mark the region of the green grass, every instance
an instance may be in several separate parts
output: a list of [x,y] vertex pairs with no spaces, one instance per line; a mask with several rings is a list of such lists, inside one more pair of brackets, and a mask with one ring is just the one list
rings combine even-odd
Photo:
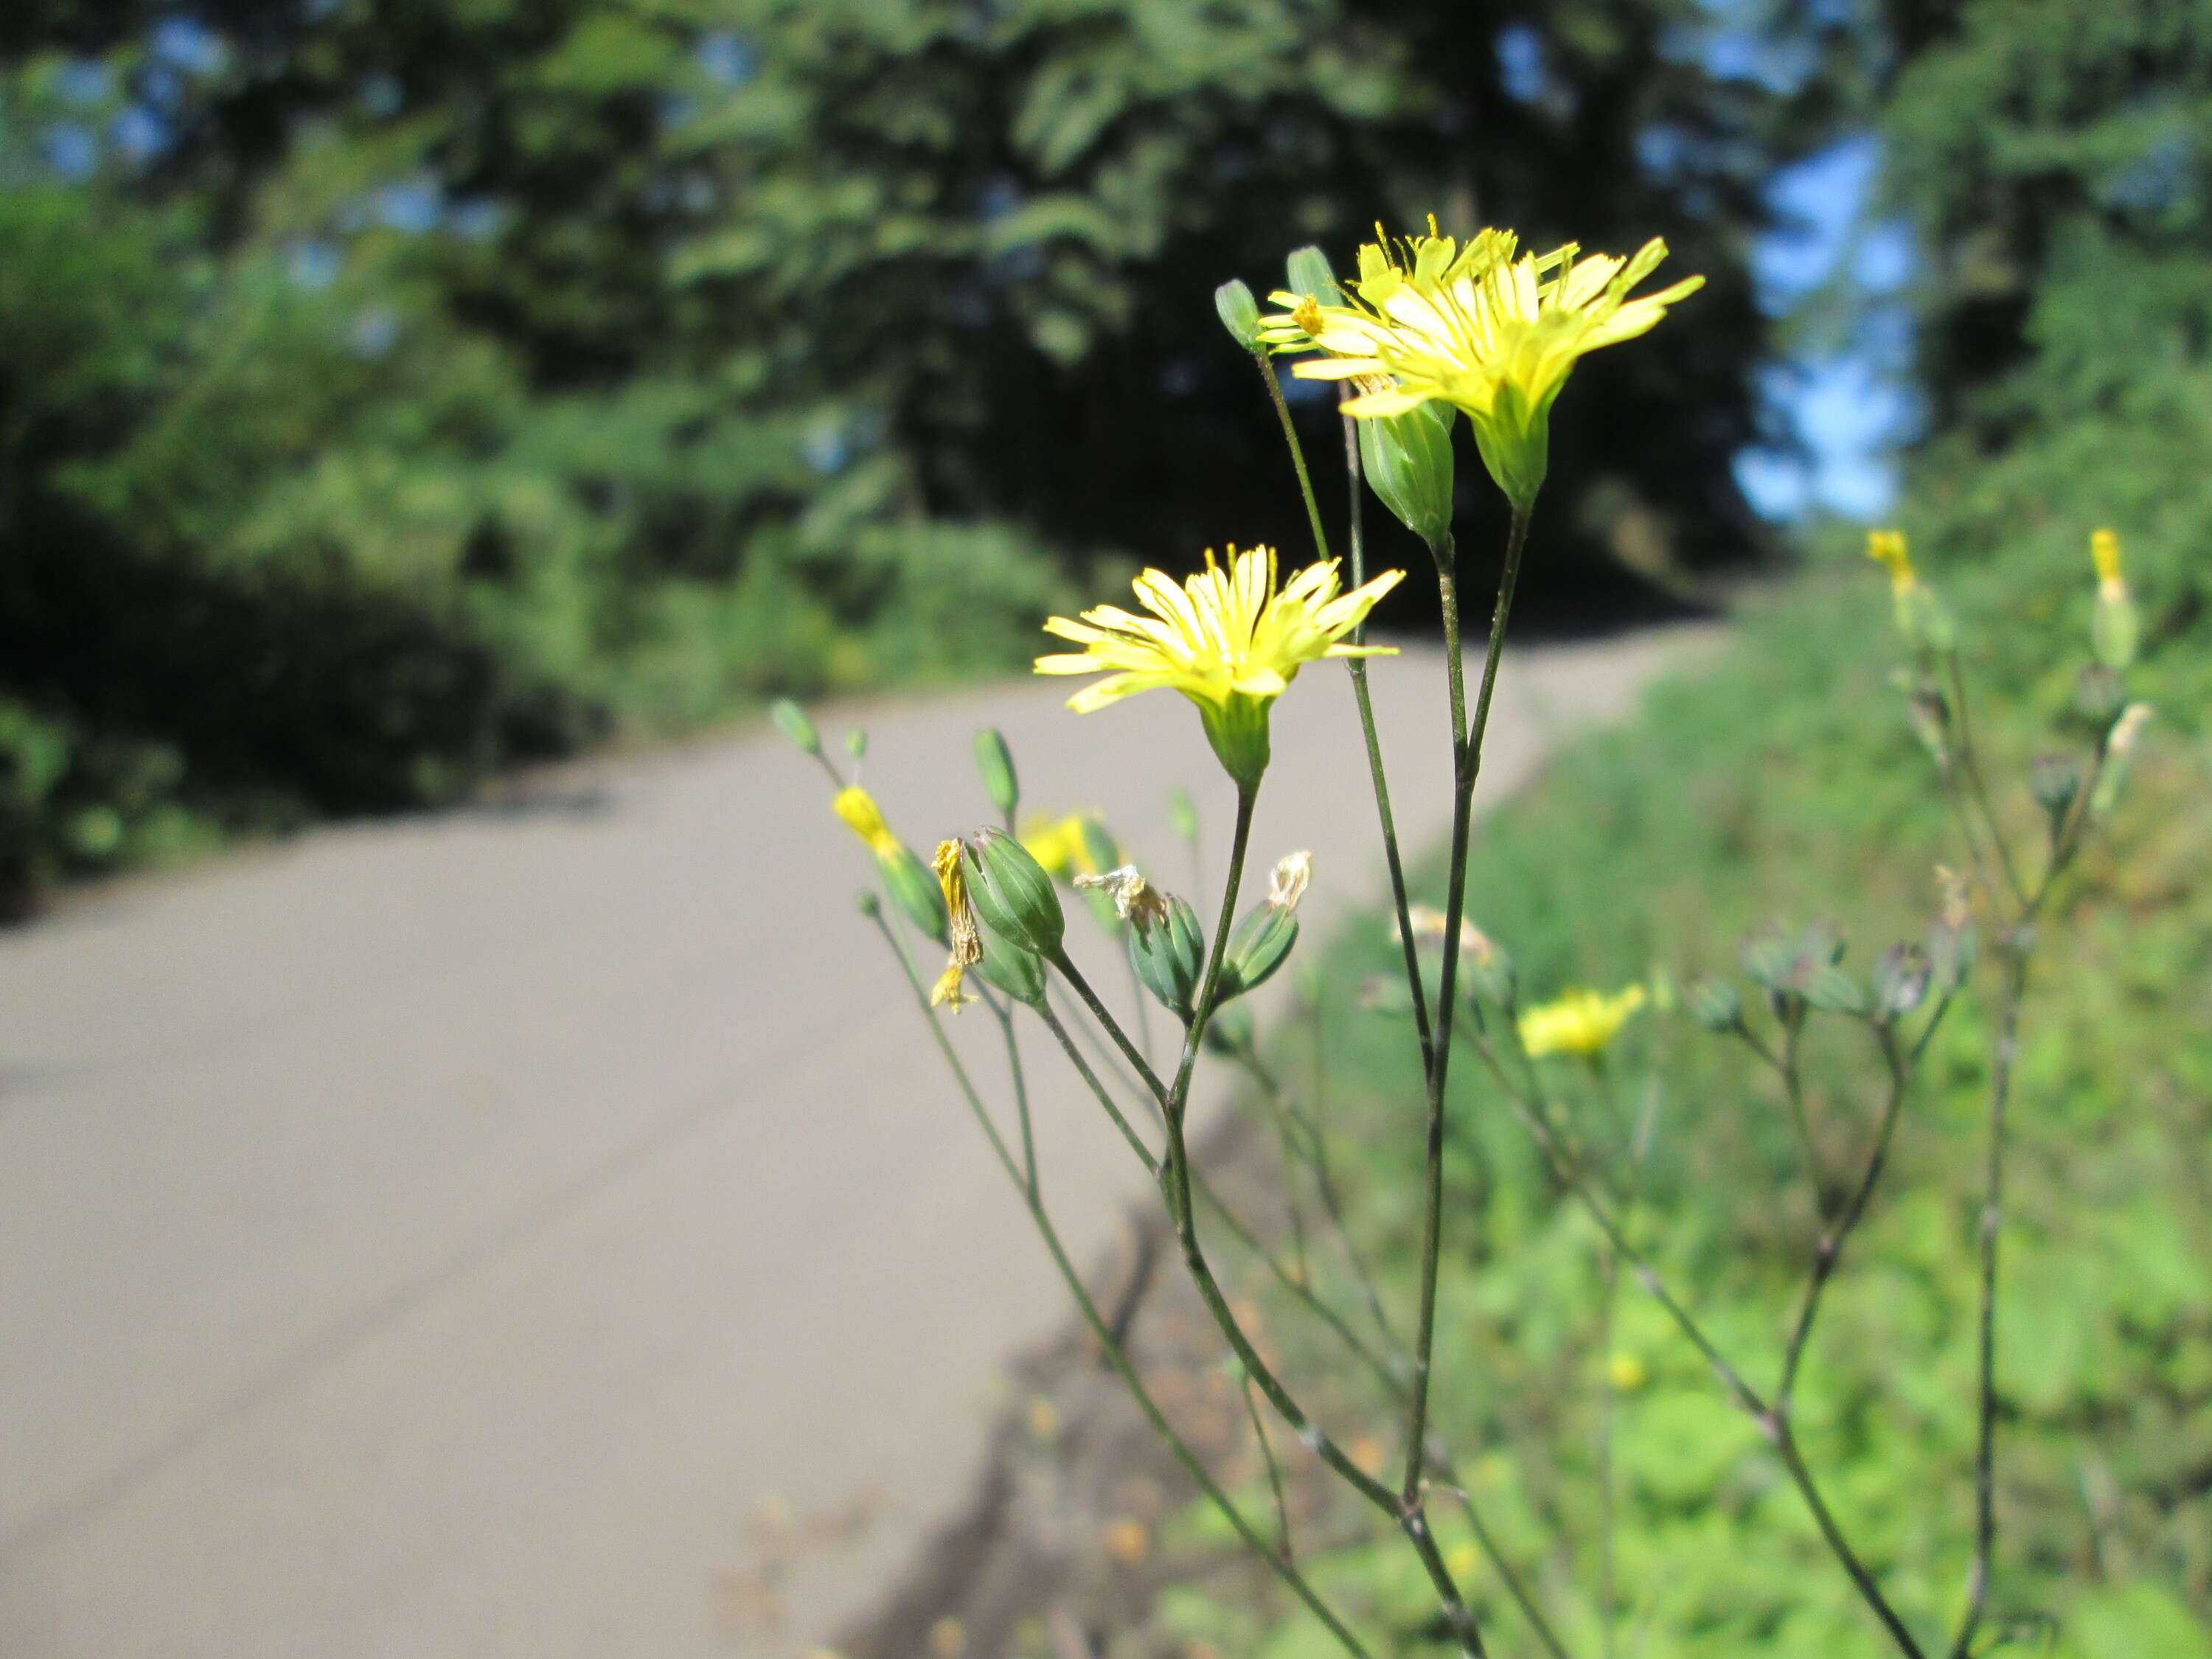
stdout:
[[[2163,705],[2112,830],[2094,841],[2045,930],[2018,1077],[2001,1314],[2000,1612],[2054,1620],[2014,1650],[2104,1659],[2212,1655],[2212,890],[2199,879],[2212,850],[2202,631],[2162,611],[2154,566],[2142,585],[2164,641],[2141,689]],[[1891,941],[1921,938],[1935,906],[1934,865],[1963,860],[1889,677],[1898,660],[1880,579],[1863,567],[1814,574],[1759,608],[1719,669],[1661,689],[1629,727],[1583,743],[1478,832],[1469,911],[1516,957],[1524,1000],[1646,976],[1731,974],[1743,936],[1770,921],[1834,922],[1863,969]],[[1931,1644],[1956,1620],[1972,1539],[1973,1245],[1990,1038],[1987,967],[1933,1044],[1887,1176],[1826,1305],[1799,1393],[1801,1433],[1834,1503],[1895,1601]],[[1437,1412],[1489,1512],[1578,1656],[1595,1656],[1598,1516],[1591,1480],[1599,1392],[1595,1231],[1548,1183],[1521,1128],[1468,1057],[1455,1066]],[[1625,1284],[1613,1350],[1634,1382],[1617,1394],[1621,1650],[1642,1659],[1876,1655],[1891,1650],[1824,1549],[1770,1451],[1652,1303]],[[1628,1109],[1657,1113],[1639,1216],[1652,1252],[1760,1387],[1770,1383],[1816,1226],[1792,1127],[1769,1073],[1678,1011],[1642,1016],[1617,1049],[1613,1085]],[[1395,974],[1395,945],[1369,921],[1318,961],[1328,1109],[1359,1170],[1353,1223],[1393,1287],[1412,1285],[1418,1236],[1419,1088],[1408,1025],[1358,1008],[1363,986]],[[2055,558],[1954,583],[1972,641],[2002,809],[2027,845],[2039,814],[2021,782],[2028,756],[2053,741],[2081,654],[2084,568]],[[1880,1075],[1863,1030],[1829,1019],[1810,1045],[1811,1101],[1823,1153],[1838,1166],[1863,1157]],[[1402,1544],[1389,1539],[1340,1550],[1316,1569],[1361,1614],[1418,1619],[1429,1604]],[[1328,1639],[1307,1625],[1180,1593],[1165,1604],[1168,1622],[1237,1653],[1322,1654]],[[1538,1650],[1484,1568],[1470,1576],[1501,1655]],[[1320,1336],[1285,1335],[1296,1374],[1338,1369]],[[1550,1075],[1577,1115],[1597,1110],[1589,1079],[1557,1060]],[[1286,1035],[1283,1059],[1295,1069],[1306,1042]]]

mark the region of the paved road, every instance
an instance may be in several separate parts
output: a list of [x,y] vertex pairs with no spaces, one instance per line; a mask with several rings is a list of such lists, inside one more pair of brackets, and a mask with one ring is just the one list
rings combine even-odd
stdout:
[[[878,1597],[971,1480],[1002,1360],[1063,1316],[1053,1276],[941,1076],[895,975],[847,901],[867,861],[827,811],[823,780],[772,738],[757,732],[544,779],[507,806],[317,834],[165,879],[129,883],[0,943],[0,1650],[14,1659],[789,1659]],[[872,711],[868,782],[915,842],[981,818],[969,734],[987,721],[1007,730],[1037,805],[1115,805],[1125,839],[1176,873],[1163,797],[1181,781],[1224,827],[1224,793],[1188,709],[1164,696],[1080,720],[1059,709],[1066,688],[1030,683]],[[1350,696],[1336,670],[1311,672],[1285,700],[1257,848],[1316,852],[1319,909],[1381,890]],[[1509,660],[1485,782],[1496,793],[1525,775],[1559,726],[1619,711],[1655,665],[1709,643],[1692,633],[1532,653]],[[1056,1067],[1042,1067],[1046,1165],[1080,1255],[1109,1243],[1131,1186],[1125,1158]],[[1376,672],[1390,746],[1403,823],[1423,842],[1442,829],[1439,659],[1412,654]]]

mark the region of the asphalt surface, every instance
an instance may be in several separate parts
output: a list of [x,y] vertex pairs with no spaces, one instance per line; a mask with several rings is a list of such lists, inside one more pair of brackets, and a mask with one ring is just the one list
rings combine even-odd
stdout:
[[[827,810],[827,781],[767,732],[535,778],[502,805],[321,833],[106,891],[0,941],[0,1651],[15,1659],[794,1659],[883,1596],[973,1480],[1005,1360],[1065,1317],[1061,1288],[939,1067],[900,978],[850,903],[869,861]],[[1187,704],[1162,694],[1082,718],[1060,709],[1067,685],[1032,682],[860,711],[872,734],[866,778],[897,830],[920,846],[987,817],[969,757],[975,727],[1004,727],[1036,807],[1098,806],[1168,886],[1190,884],[1164,807],[1170,785],[1187,786],[1205,811],[1216,880],[1229,797]],[[1282,702],[1255,851],[1315,853],[1308,926],[1383,892],[1352,698],[1334,666],[1309,672]],[[1560,730],[1621,712],[1654,668],[1710,647],[1696,630],[1510,655],[1483,780],[1492,801],[1525,777]],[[1059,1059],[1032,1045],[1047,1183],[1079,1260],[1112,1244],[1143,1179]],[[1374,669],[1401,825],[1416,845],[1441,834],[1447,803],[1440,658],[1419,652]],[[959,1022],[962,1044],[983,1060],[994,1030],[979,1012]]]

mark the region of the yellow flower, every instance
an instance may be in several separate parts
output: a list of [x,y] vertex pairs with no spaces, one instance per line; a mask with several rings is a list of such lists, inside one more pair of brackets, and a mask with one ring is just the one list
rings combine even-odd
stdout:
[[939,844],[931,866],[939,883],[950,919],[950,951],[946,967],[929,994],[932,1006],[950,1005],[956,1011],[970,999],[963,993],[964,972],[982,959],[982,947],[974,911],[968,896],[959,842],[950,839]]
[[1632,300],[1629,294],[1667,257],[1664,241],[1655,238],[1628,259],[1599,253],[1583,258],[1571,242],[1541,255],[1519,253],[1513,233],[1486,229],[1463,246],[1432,233],[1393,244],[1385,237],[1361,248],[1354,303],[1326,307],[1287,292],[1272,296],[1293,310],[1263,319],[1263,338],[1284,349],[1310,344],[1328,356],[1295,366],[1299,378],[1359,380],[1363,393],[1343,404],[1344,413],[1369,418],[1398,415],[1431,400],[1449,402],[1468,415],[1486,466],[1511,501],[1523,509],[1532,501],[1548,466],[1548,411],[1582,355],[1648,332],[1674,303],[1703,285],[1700,276]]
[[1306,663],[1327,658],[1395,654],[1391,648],[1340,643],[1403,575],[1389,571],[1351,592],[1341,594],[1336,562],[1318,562],[1297,572],[1278,589],[1276,556],[1264,545],[1239,553],[1232,545],[1225,570],[1207,550],[1206,568],[1179,586],[1158,569],[1146,569],[1132,586],[1149,617],[1105,605],[1084,612],[1080,621],[1055,617],[1047,621],[1046,631],[1085,646],[1083,653],[1040,656],[1036,671],[1045,674],[1108,673],[1069,700],[1069,708],[1089,713],[1139,692],[1164,687],[1180,691],[1198,707],[1217,754],[1240,785],[1255,786],[1267,761],[1267,708]]
[[1909,593],[1917,586],[1917,576],[1911,562],[1906,538],[1902,532],[1895,530],[1869,531],[1867,550],[1869,558],[1884,565],[1889,571],[1894,592],[1900,596]]
[[877,805],[865,789],[854,785],[841,791],[834,799],[831,805],[838,817],[880,858],[896,855],[901,848],[897,838],[890,831]]
[[1623,1392],[1632,1392],[1641,1388],[1649,1379],[1649,1371],[1642,1361],[1633,1354],[1616,1353],[1611,1358],[1608,1367],[1609,1379],[1613,1389]]
[[1471,1543],[1461,1543],[1447,1552],[1444,1559],[1447,1569],[1455,1577],[1463,1577],[1474,1571],[1480,1564],[1481,1557],[1478,1547]]
[[2109,529],[2100,529],[2092,532],[2090,551],[2099,581],[2100,597],[2110,602],[2123,601],[2128,597],[2123,572],[2121,546],[2116,533]]
[[1519,1027],[1522,1045],[1531,1057],[1558,1054],[1592,1057],[1606,1050],[1627,1019],[1644,1006],[1648,994],[1641,983],[1631,985],[1611,995],[1583,989],[1571,989],[1554,1000],[1529,1009],[1520,1018]]

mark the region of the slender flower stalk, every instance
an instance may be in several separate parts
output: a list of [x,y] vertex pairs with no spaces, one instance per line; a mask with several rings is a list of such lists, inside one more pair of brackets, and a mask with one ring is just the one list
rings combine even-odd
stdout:
[[884,924],[879,910],[871,908],[870,916],[898,962],[943,1057],[1003,1170],[1024,1196],[1030,1218],[1100,1349],[1185,1472],[1246,1545],[1262,1559],[1353,1659],[1371,1659],[1367,1649],[1289,1558],[1273,1550],[1209,1473],[1200,1458],[1167,1419],[1091,1297],[1071,1260],[1036,1185],[1029,1183],[933,1012],[928,994],[896,935]]

